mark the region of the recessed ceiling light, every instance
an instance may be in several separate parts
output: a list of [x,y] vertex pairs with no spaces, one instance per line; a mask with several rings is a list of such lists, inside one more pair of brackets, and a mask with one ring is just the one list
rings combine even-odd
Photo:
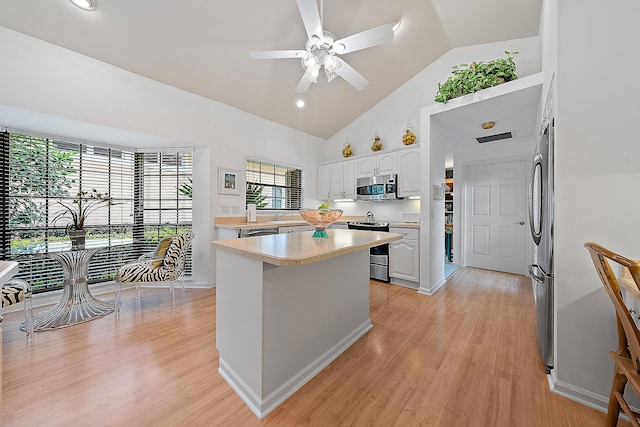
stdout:
[[97,9],[97,0],[70,0],[74,5],[84,10],[89,11],[93,11]]
[[394,33],[397,32],[401,25],[401,20],[399,20],[391,22],[392,26],[392,29]]
[[489,129],[493,128],[495,126],[495,122],[491,121],[490,122],[486,122],[481,125],[482,129],[488,130]]
[[305,102],[301,99],[300,99],[296,101],[296,106],[299,108],[303,108],[305,104]]

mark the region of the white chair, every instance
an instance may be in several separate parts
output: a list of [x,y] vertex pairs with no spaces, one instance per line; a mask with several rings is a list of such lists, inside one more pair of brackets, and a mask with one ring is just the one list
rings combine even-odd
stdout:
[[137,292],[137,298],[140,299],[140,283],[169,282],[172,308],[175,307],[175,300],[174,285],[177,280],[181,280],[181,287],[184,292],[184,274],[188,249],[194,237],[193,232],[184,232],[175,236],[163,238],[158,244],[154,252],[142,255],[138,260],[124,265],[118,269],[115,277],[116,287],[115,303],[116,309],[116,315],[119,315],[121,300],[121,290],[122,284],[135,284]]

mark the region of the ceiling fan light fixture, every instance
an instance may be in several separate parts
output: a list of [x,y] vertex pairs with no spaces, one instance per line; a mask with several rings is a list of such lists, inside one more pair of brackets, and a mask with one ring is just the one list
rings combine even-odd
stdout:
[[93,11],[97,9],[97,0],[70,0],[70,2],[81,9],[85,10],[86,11]]
[[333,72],[337,67],[338,69],[339,63],[337,57],[333,55],[329,55],[325,57],[324,62],[324,66],[326,71],[329,72]]
[[333,71],[331,71],[325,67],[325,72],[327,79],[328,82],[330,82],[336,78],[337,76],[337,74]]

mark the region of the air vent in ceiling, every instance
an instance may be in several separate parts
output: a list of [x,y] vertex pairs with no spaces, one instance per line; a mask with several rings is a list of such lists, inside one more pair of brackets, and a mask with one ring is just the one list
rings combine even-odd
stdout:
[[514,135],[513,132],[504,132],[506,133],[502,133],[476,138],[479,144],[480,143],[484,143],[496,141],[500,140],[513,138]]

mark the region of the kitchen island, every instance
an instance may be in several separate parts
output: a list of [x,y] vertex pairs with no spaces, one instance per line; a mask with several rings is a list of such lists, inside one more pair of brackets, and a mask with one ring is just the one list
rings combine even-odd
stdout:
[[263,418],[372,328],[369,306],[369,248],[400,239],[402,235],[394,233],[336,229],[328,230],[329,238],[313,239],[310,232],[272,235],[212,242],[217,247],[216,286],[216,344],[219,351],[219,372],[259,419]]

